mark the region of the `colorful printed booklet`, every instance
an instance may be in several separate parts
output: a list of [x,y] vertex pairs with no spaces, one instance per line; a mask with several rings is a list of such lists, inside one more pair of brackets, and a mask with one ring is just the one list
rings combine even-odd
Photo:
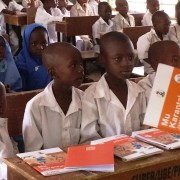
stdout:
[[123,135],[119,135],[101,139],[93,141],[91,141],[91,144],[101,144],[99,143],[112,144],[114,147],[114,154],[118,157],[122,158],[123,161],[130,161],[145,157],[150,156],[161,153],[164,151],[160,149],[148,144],[138,140],[132,137],[122,134]]
[[153,129],[149,129],[140,131],[133,132],[132,136],[138,139],[146,142],[157,146],[167,150],[180,148],[180,134],[176,134],[170,133],[159,129],[151,128]]
[[24,153],[17,154],[17,156],[24,160],[27,163],[40,173],[45,176],[55,175],[65,173],[74,171],[76,170],[65,169],[64,167],[65,165],[66,153],[64,152],[59,148],[50,148],[52,149],[48,149],[36,151]]
[[177,133],[180,134],[180,69],[172,67],[167,65],[161,64],[159,64],[156,75],[152,90],[147,109],[144,121],[144,124],[147,125],[166,131],[173,133]]
[[69,147],[68,150],[66,161],[66,165],[65,163],[66,168],[74,169],[78,169],[92,171],[112,172],[114,172],[114,157],[113,146],[108,144],[101,144],[97,145],[88,145]]

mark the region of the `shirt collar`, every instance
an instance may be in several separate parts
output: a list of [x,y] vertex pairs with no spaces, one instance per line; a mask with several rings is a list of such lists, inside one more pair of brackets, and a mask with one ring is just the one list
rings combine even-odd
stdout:
[[[155,37],[161,41],[161,40],[157,35],[154,29],[155,28],[151,28],[151,32]],[[163,40],[169,40],[169,35],[167,34],[165,35],[163,35]]]
[[[48,107],[53,111],[60,112],[60,107],[55,98],[53,93],[52,86],[52,85],[54,81],[51,81],[47,86],[42,93],[43,93],[42,97],[40,101],[40,106],[44,106]],[[80,93],[81,94],[80,90],[76,89],[75,87],[72,87],[72,100],[71,102],[68,110],[67,115],[77,111],[82,108],[81,103],[81,97]],[[78,92],[79,91],[79,94]]]
[[0,118],[0,126],[2,127],[6,127],[7,122],[8,118]]
[[[99,20],[101,24],[106,24],[107,26],[107,24],[100,16]],[[108,26],[113,26],[113,22],[110,20],[108,20],[108,24],[109,22]]]
[[[78,10],[83,10],[84,11],[79,3],[76,1],[76,5]],[[87,8],[87,3],[85,3],[84,4]]]
[[[108,100],[111,100],[110,93],[111,90],[110,89],[105,78],[105,75],[103,75],[99,81],[100,82],[97,82],[95,93],[95,98],[104,98]],[[136,85],[135,87],[134,82],[127,80],[126,79],[126,83],[128,87],[128,94],[131,94],[131,96],[136,97],[137,97],[139,93],[143,92],[143,90],[140,86]]]

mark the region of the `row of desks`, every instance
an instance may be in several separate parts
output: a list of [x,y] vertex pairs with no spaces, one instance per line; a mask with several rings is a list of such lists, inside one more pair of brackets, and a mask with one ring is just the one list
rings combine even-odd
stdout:
[[66,180],[71,179],[75,180],[88,179],[101,179],[106,180],[113,179],[117,180],[121,179],[126,180],[180,180],[180,148],[179,150],[167,151],[161,154],[150,157],[143,159],[130,162],[122,162],[122,160],[118,158],[115,158],[115,172],[113,173],[94,172],[80,171],[64,174],[46,177],[45,177],[39,173],[30,166],[24,162],[24,161],[17,157],[7,159],[6,158],[4,162],[8,165],[8,180],[14,180],[18,179],[22,180],[26,179],[33,180],[46,180],[44,179],[53,180]]

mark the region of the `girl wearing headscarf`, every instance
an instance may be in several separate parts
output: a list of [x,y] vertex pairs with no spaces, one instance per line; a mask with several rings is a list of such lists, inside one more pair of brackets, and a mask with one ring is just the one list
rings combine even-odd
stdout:
[[16,66],[12,55],[10,46],[8,42],[0,35],[0,81],[7,87],[11,89],[11,90],[18,91],[22,88],[22,81],[20,75]]
[[44,88],[51,80],[51,78],[43,65],[41,57],[42,53],[42,51],[49,43],[48,33],[46,28],[39,24],[35,23],[26,27],[24,31],[23,40],[23,47],[18,56],[15,58],[15,62],[20,73],[22,80],[22,90],[32,90]]

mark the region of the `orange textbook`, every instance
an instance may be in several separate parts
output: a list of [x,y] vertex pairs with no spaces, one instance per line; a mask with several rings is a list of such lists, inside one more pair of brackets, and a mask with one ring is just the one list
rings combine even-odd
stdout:
[[88,145],[69,147],[68,150],[67,157],[65,165],[66,168],[69,169],[87,170],[92,171],[113,172],[114,172],[114,159],[113,146],[108,144],[101,144],[99,145]]
[[31,166],[36,170],[42,174],[42,175],[47,176],[59,174],[70,172],[73,171],[64,168],[66,156],[66,153],[64,152],[59,148],[50,148],[52,149],[48,149],[36,151],[24,153],[17,154],[17,156],[24,160],[25,162]]
[[114,146],[114,154],[118,157],[122,158],[123,161],[130,161],[150,156],[161,153],[164,151],[151,145],[138,140],[132,137],[127,135],[121,134],[122,135],[118,135],[100,139],[92,141],[91,140],[91,144],[97,144],[101,143],[110,144]]
[[147,125],[163,130],[174,133],[176,133],[180,134],[180,69],[172,67],[167,65],[161,64],[159,64],[156,75],[154,83],[149,101],[144,121],[144,124]]
[[167,150],[180,148],[180,134],[170,133],[159,129],[153,128],[150,129],[138,131],[133,132],[132,136],[138,139],[143,141],[154,145]]

